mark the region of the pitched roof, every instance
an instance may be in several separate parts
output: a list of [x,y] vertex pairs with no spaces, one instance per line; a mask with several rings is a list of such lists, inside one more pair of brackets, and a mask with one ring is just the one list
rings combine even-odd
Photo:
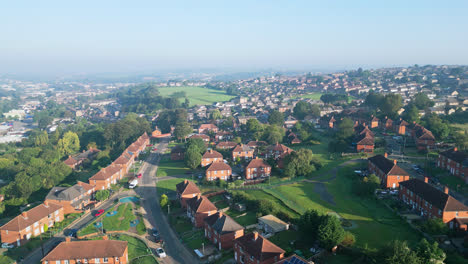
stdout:
[[293,151],[293,150],[286,146],[282,144],[277,143],[277,144],[270,146],[268,148],[269,151],[276,151],[284,153],[289,153]]
[[208,225],[212,227],[215,231],[221,235],[233,232],[244,229],[244,227],[237,223],[237,222],[227,215],[221,212],[217,212],[217,213],[207,217],[204,220]]
[[223,159],[223,158],[222,154],[214,150],[211,149],[207,151],[203,154],[202,158],[204,159],[209,158],[219,158]]
[[376,122],[380,120],[376,117],[374,116],[373,116],[373,119],[372,117],[371,122]]
[[187,180],[184,180],[176,185],[176,189],[178,193],[182,195],[185,194],[200,194],[201,192],[197,186],[196,184],[191,181]]
[[214,171],[227,170],[231,170],[231,167],[227,164],[222,161],[217,161],[212,163],[211,163],[210,167],[206,170],[209,171]]
[[452,149],[447,150],[440,153],[440,155],[444,156],[458,163],[462,163],[468,159],[468,154],[464,152],[452,148]]
[[109,178],[113,175],[117,173],[122,169],[121,165],[116,164],[112,163],[112,164],[106,167],[107,168],[102,168],[99,172],[92,176],[89,180],[105,180]]
[[201,124],[200,127],[200,129],[216,129],[217,127],[216,125],[212,124]]
[[410,124],[401,118],[400,119],[395,122],[394,121],[395,125],[403,126],[407,126]]
[[265,146],[269,144],[268,143],[264,141],[251,141],[247,143],[248,146],[253,147]]
[[90,259],[94,258],[115,257],[122,257],[124,253],[128,246],[128,241],[106,240],[84,240],[78,241],[63,242],[58,245],[48,254],[41,261],[49,261],[71,259]]
[[410,190],[434,206],[441,210],[446,211],[468,211],[468,207],[463,204],[448,194],[421,180],[417,179],[411,179],[411,180],[400,182],[400,186],[401,185]]
[[71,156],[68,157],[70,158],[67,158],[64,162],[66,165],[71,166],[75,165],[78,161]]
[[233,148],[238,145],[236,144],[238,143],[227,141],[226,142],[222,142],[218,143],[216,147],[219,148]]
[[253,147],[252,149],[250,146],[242,144],[238,145],[233,149],[233,152],[249,152],[253,151]]
[[386,158],[382,155],[379,154],[368,159],[370,161],[387,175],[405,175],[409,176],[409,175],[406,171],[401,168],[394,162]]
[[243,250],[247,251],[251,256],[260,261],[266,260],[272,258],[281,254],[285,253],[285,251],[268,240],[262,236],[255,232],[254,233],[250,233],[243,236],[237,239],[236,238],[236,242],[243,247]]
[[[63,207],[63,206],[57,204],[51,203],[46,204],[41,204],[17,216],[1,227],[0,226],[0,230],[18,231],[22,230],[40,220],[44,218]],[[26,216],[25,218],[24,213]]]
[[201,212],[216,211],[217,207],[206,197],[199,194],[199,195],[196,196],[188,200],[187,201],[187,206],[196,212]]
[[374,139],[370,134],[364,133],[366,134],[361,134],[356,137],[356,144],[361,145],[374,145]]
[[272,167],[262,159],[258,158],[254,158],[256,159],[252,159],[246,168],[259,168],[264,167],[262,168],[268,167]]
[[63,200],[70,201],[77,198],[82,195],[86,194],[87,192],[93,188],[93,186],[92,185],[81,182],[78,183],[70,187],[53,187],[50,191],[46,197],[46,200]]

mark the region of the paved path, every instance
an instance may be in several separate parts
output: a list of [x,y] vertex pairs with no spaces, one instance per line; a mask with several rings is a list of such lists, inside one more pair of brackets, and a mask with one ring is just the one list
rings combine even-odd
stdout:
[[151,226],[148,228],[156,227],[159,232],[164,243],[164,248],[167,254],[166,258],[160,260],[160,262],[169,264],[176,263],[199,263],[198,259],[182,244],[177,236],[170,226],[167,218],[163,213],[159,204],[159,198],[155,187],[156,185],[156,177],[155,177],[160,156],[167,147],[168,141],[164,140],[157,147],[157,153],[152,153],[142,167],[141,172],[143,174],[142,181],[137,189],[135,190],[142,198],[144,208],[147,213],[144,217],[148,221],[146,224]]

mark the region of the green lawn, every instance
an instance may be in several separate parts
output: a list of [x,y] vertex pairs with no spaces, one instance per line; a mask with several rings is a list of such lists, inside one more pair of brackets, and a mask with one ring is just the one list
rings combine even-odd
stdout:
[[184,86],[180,87],[157,87],[161,95],[166,96],[170,95],[176,92],[181,92],[181,91],[185,92],[187,97],[190,101],[190,106],[197,105],[201,105],[212,104],[216,102],[230,101],[234,96],[227,95],[225,91],[210,89],[202,87],[195,87]]
[[183,161],[172,161],[167,157],[163,157],[159,163],[157,172],[156,176],[159,177],[169,176],[185,174],[189,169],[185,164]]
[[444,171],[443,173],[438,175],[438,178],[441,184],[446,185],[451,189],[457,191],[462,194],[466,196],[468,195],[468,184],[467,184],[461,179],[454,175],[451,175],[448,171]]
[[162,181],[157,181],[156,186],[157,191],[159,196],[163,194],[173,195],[175,193],[176,189],[176,185],[181,182],[185,180],[184,178],[177,178],[175,179],[164,180]]
[[269,238],[270,241],[281,248],[287,251],[288,248],[293,248],[292,244],[290,243],[296,240],[297,240],[299,236],[299,232],[291,229],[289,230],[282,231],[276,234]]
[[457,128],[460,133],[464,133],[466,129],[467,131],[468,129],[468,124],[451,124],[451,126]]
[[[78,231],[78,235],[82,236],[93,233],[100,230],[93,225],[98,222],[102,222],[103,226],[102,228],[109,231],[126,231],[130,229],[130,222],[137,219],[133,211],[132,203],[124,203],[118,206],[116,206],[107,210],[104,214],[83,228]],[[115,210],[118,212],[112,216],[106,216],[108,212],[111,212]]]
[[138,239],[134,237],[126,235],[118,235],[116,236],[112,236],[112,239],[116,239],[126,241],[128,242],[128,259],[131,261],[130,263],[145,263],[149,264],[158,263],[153,257],[146,257],[143,259],[140,260],[145,262],[132,261],[130,260],[132,260],[137,257],[146,255],[151,254],[149,248],[146,247],[145,243]]
[[189,218],[180,217],[176,217],[172,215],[169,218],[171,226],[174,228],[177,233],[182,234],[184,233],[192,230],[192,223],[187,219]]
[[210,243],[208,239],[205,238],[203,229],[198,229],[193,231],[184,233],[181,238],[184,243],[190,248],[194,250],[194,249],[198,249],[202,248],[202,244],[203,242],[206,246],[209,242]]
[[[236,222],[245,227],[246,226],[254,224],[258,223],[257,222],[257,220],[256,213],[252,211],[239,212],[229,209],[231,210],[226,211],[226,214],[233,218]],[[247,213],[245,215],[241,216],[241,215],[245,213]]]
[[330,204],[322,199],[315,189],[315,183],[304,182],[276,187],[268,191],[278,199],[282,200],[284,204],[301,212],[311,209],[315,209],[323,213],[332,212],[336,212],[346,219],[352,221],[356,226],[350,230],[357,238],[356,246],[363,247],[367,244],[370,249],[376,249],[381,247],[389,241],[393,239],[408,240],[410,244],[416,243],[421,237],[395,214],[384,206],[380,201],[373,199],[364,199],[353,194],[351,188],[351,179],[345,175],[352,173],[353,166],[349,166],[339,171],[336,179],[331,182],[326,184],[326,188],[333,197],[335,205]]
[[322,93],[308,93],[310,94],[306,94],[298,95],[291,98],[295,99],[305,99],[320,100],[320,97],[324,94]]

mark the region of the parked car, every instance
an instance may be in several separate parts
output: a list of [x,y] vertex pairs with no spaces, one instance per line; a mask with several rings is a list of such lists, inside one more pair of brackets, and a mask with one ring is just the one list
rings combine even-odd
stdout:
[[147,144],[147,147],[152,147],[154,145],[152,144]]
[[161,240],[159,232],[158,233],[157,229],[152,229],[152,236],[154,237],[155,241],[156,242],[160,242]]
[[165,251],[161,248],[157,248],[156,251],[156,252],[158,256],[159,257],[161,258],[165,258],[166,256],[166,255]]
[[75,229],[68,229],[65,233],[66,236],[69,237],[76,237],[77,230]]
[[14,247],[14,245],[12,244],[6,243],[2,243],[1,247],[4,248],[10,249]]
[[134,178],[136,179],[131,180],[129,183],[129,188],[131,189],[135,188],[138,184],[138,179]]
[[140,178],[142,177],[142,173],[140,173],[135,177]]
[[105,212],[104,209],[100,209],[96,211],[96,212],[92,215],[96,217],[100,216]]
[[153,148],[152,151],[157,151],[158,149],[157,148]]

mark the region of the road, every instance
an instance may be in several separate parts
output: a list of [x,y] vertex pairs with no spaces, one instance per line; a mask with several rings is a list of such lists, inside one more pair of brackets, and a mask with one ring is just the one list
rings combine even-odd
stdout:
[[142,167],[140,171],[143,174],[142,181],[136,189],[136,193],[142,197],[143,206],[148,215],[144,216],[148,220],[152,227],[156,227],[160,233],[161,237],[164,242],[164,248],[167,254],[167,257],[159,261],[166,264],[185,263],[199,263],[198,259],[182,244],[177,236],[170,226],[167,218],[163,213],[159,204],[159,198],[155,187],[157,178],[155,177],[158,166],[160,156],[165,150],[168,144],[168,140],[164,139],[157,146],[158,151],[156,153],[152,153]]

